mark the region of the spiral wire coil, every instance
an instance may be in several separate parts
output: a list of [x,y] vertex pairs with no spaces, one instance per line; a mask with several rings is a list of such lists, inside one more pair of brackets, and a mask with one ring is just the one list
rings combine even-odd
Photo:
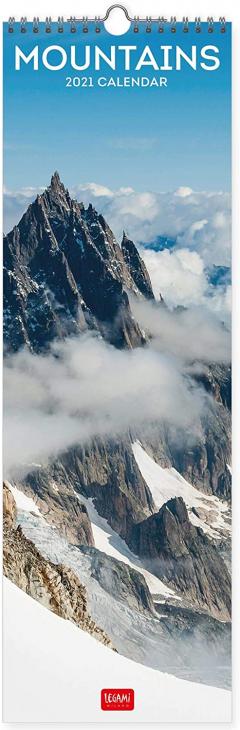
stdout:
[[[86,35],[89,30],[89,23],[93,23],[97,34],[101,33],[101,26],[108,18],[111,11],[116,8],[121,9],[124,13],[128,21],[130,21],[134,33],[138,33],[143,25],[143,31],[150,35],[153,29],[153,24],[157,26],[158,32],[162,34],[168,26],[171,33],[175,34],[179,29],[184,33],[189,33],[189,17],[183,17],[179,23],[174,15],[169,20],[164,17],[153,18],[152,16],[146,16],[146,18],[141,18],[138,16],[130,17],[125,7],[117,4],[109,7],[104,17],[96,16],[93,18],[86,16],[80,18],[72,17],[67,19],[66,24],[72,34],[76,33],[79,29]],[[8,32],[13,33],[15,28],[19,25],[21,33],[26,33],[29,29],[27,17],[22,17],[19,24],[16,22],[14,17],[10,17],[8,24]],[[49,35],[55,27],[51,17],[46,17],[44,22],[45,26],[44,30]],[[59,16],[56,25],[57,33],[62,34],[65,30],[65,23],[64,18]],[[209,16],[207,19],[208,33],[211,34],[215,31],[215,23],[213,17]],[[40,33],[39,22],[39,17],[34,17],[31,23],[33,33]],[[201,33],[203,20],[199,17],[196,17],[194,23],[196,33]],[[220,33],[226,33],[226,21],[225,17],[220,17],[218,21],[220,25]],[[182,29],[178,28],[181,23]]]

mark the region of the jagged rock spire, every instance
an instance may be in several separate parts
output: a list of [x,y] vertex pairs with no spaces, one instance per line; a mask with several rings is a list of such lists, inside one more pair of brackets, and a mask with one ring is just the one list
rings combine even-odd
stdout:
[[48,189],[51,194],[67,197],[68,201],[68,204],[70,204],[70,197],[67,189],[62,182],[59,174],[58,171],[55,171],[51,178],[51,180],[50,185]]
[[121,246],[124,260],[130,272],[131,276],[139,290],[146,298],[150,299],[154,299],[154,295],[153,292],[150,278],[146,267],[133,241],[129,239],[124,230],[123,235],[122,242]]
[[50,187],[55,188],[60,186],[58,185],[62,185],[58,171],[55,171],[52,176],[51,179]]
[[61,180],[59,173],[55,170],[51,178],[50,184],[42,195],[42,196],[47,202],[47,207],[51,206],[53,202],[56,204],[68,209],[70,208],[72,202],[69,193],[68,189],[66,188]]
[[[80,207],[78,203],[72,200],[57,171],[52,176],[50,185],[28,208],[17,227],[5,239],[4,258],[8,279],[5,289],[5,308],[8,314],[11,308],[13,327],[7,327],[6,338],[10,346],[17,349],[25,343],[35,351],[47,348],[52,339],[85,330],[88,326],[96,329],[118,347],[127,346],[131,347],[142,344],[144,338],[138,324],[134,321],[125,289],[136,290],[129,268],[125,263],[121,250],[112,232],[104,218],[96,212],[92,206],[87,209]],[[21,291],[19,283],[19,264],[27,269],[26,274],[21,275]],[[13,282],[18,294],[17,298],[12,294]],[[19,322],[21,326],[20,334],[17,329]],[[16,314],[16,300],[18,309]]]

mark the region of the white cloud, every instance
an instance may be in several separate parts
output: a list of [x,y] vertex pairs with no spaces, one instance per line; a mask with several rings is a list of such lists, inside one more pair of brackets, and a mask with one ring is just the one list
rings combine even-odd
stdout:
[[178,197],[187,197],[193,193],[193,190],[189,187],[180,186],[175,192],[174,195]]
[[10,231],[19,221],[31,202],[35,199],[37,195],[43,192],[43,188],[37,188],[27,187],[29,188],[24,188],[19,191],[15,191],[13,192],[7,189],[4,190],[3,203],[4,233]]
[[145,249],[141,247],[140,252],[149,272],[154,293],[158,301],[160,293],[168,307],[173,308],[179,306],[189,307],[196,306],[203,307],[216,315],[219,320],[225,322],[226,326],[230,324],[231,312],[231,286],[222,284],[218,286],[213,286],[209,281],[204,266],[204,261],[198,253],[187,248],[178,248],[170,251],[166,249],[157,252],[150,249]]
[[83,185],[78,188],[75,189],[75,195],[78,190],[82,192],[88,192],[91,194],[95,197],[107,197],[111,198],[115,195],[114,194],[110,189],[102,185],[92,182]]
[[141,248],[141,254],[149,272],[154,292],[158,300],[160,292],[168,306],[172,307],[180,305],[187,306],[202,302],[208,287],[208,283],[205,275],[203,262],[198,253],[186,249],[181,249],[174,251],[165,250],[158,252]]
[[190,226],[189,231],[191,237],[194,237],[195,233],[202,230],[208,223],[208,219],[205,219],[197,221]]
[[212,292],[211,298],[207,300],[206,299],[207,303],[211,309],[220,319],[224,321],[230,325],[231,321],[232,299],[232,288],[229,284],[226,288],[222,287],[215,287]]
[[7,358],[4,369],[4,437],[5,475],[10,477],[20,469],[28,470],[32,462],[39,462],[76,442],[84,443],[96,435],[109,436],[123,432],[130,427],[139,426],[161,421],[193,432],[207,397],[185,374],[183,362],[177,361],[175,353],[168,355],[165,347],[148,346],[130,351],[119,351],[98,338],[87,335],[54,345],[50,354],[38,356],[22,351]]
[[193,306],[188,309],[183,309],[170,311],[164,305],[144,301],[140,301],[132,297],[131,302],[132,310],[141,327],[153,336],[151,346],[163,353],[174,356],[184,363],[190,363],[198,361],[202,363],[230,363],[230,333],[213,313],[208,311],[205,307]]

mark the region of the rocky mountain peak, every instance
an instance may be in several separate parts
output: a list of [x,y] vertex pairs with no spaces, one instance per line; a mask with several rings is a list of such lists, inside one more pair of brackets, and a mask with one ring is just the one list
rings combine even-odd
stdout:
[[126,235],[125,231],[123,231],[123,235],[121,247],[123,255],[124,260],[137,287],[140,292],[148,299],[154,299],[154,295],[153,292],[150,278],[146,267],[135,245],[131,239]]
[[[96,329],[115,345],[132,347],[143,343],[143,334],[132,316],[126,290],[132,291],[137,295],[144,293],[143,278],[147,279],[144,263],[138,276],[140,288],[136,285],[137,277],[132,275],[130,266],[104,217],[90,204],[86,209],[70,196],[57,171],[53,175],[49,186],[28,208],[18,225],[5,237],[4,246],[5,286],[5,320],[8,324],[5,335],[7,347],[17,349],[24,344],[37,351],[47,346],[52,339],[78,333],[81,320],[81,331],[87,327]],[[137,265],[141,268],[141,260],[138,253]]]
[[56,189],[61,187],[62,188],[64,187],[62,182],[61,181],[58,171],[55,171],[51,178],[50,186],[51,188],[56,190]]
[[59,174],[56,170],[51,178],[50,184],[41,196],[49,212],[54,211],[54,207],[59,212],[64,213],[64,209],[68,210],[71,204],[71,198],[68,190],[64,185],[60,178]]

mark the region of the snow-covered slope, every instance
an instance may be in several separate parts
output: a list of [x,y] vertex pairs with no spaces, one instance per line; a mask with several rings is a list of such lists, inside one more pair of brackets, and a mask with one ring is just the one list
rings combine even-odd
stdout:
[[10,482],[5,480],[6,485],[10,490],[15,500],[16,504],[18,510],[23,510],[27,512],[34,512],[36,515],[41,516],[39,509],[33,499],[27,496],[20,490],[16,487],[11,484]]
[[[20,590],[8,580],[4,579],[4,682],[3,697],[5,722],[111,722],[231,722],[231,692],[181,680],[136,663],[111,651],[74,625],[56,616]],[[135,710],[131,712],[103,712],[100,708],[100,692],[103,687],[133,688],[135,692]]]
[[[146,452],[141,445],[139,441],[135,441],[132,446],[133,452],[140,471],[150,490],[156,506],[159,509],[170,499],[174,497],[182,497],[189,511],[189,518],[192,523],[199,527],[211,537],[217,539],[222,537],[221,531],[230,532],[229,517],[229,506],[214,496],[205,495],[189,483],[173,468],[163,468],[152,459]],[[194,507],[198,512],[199,516],[193,513],[192,508]]]

